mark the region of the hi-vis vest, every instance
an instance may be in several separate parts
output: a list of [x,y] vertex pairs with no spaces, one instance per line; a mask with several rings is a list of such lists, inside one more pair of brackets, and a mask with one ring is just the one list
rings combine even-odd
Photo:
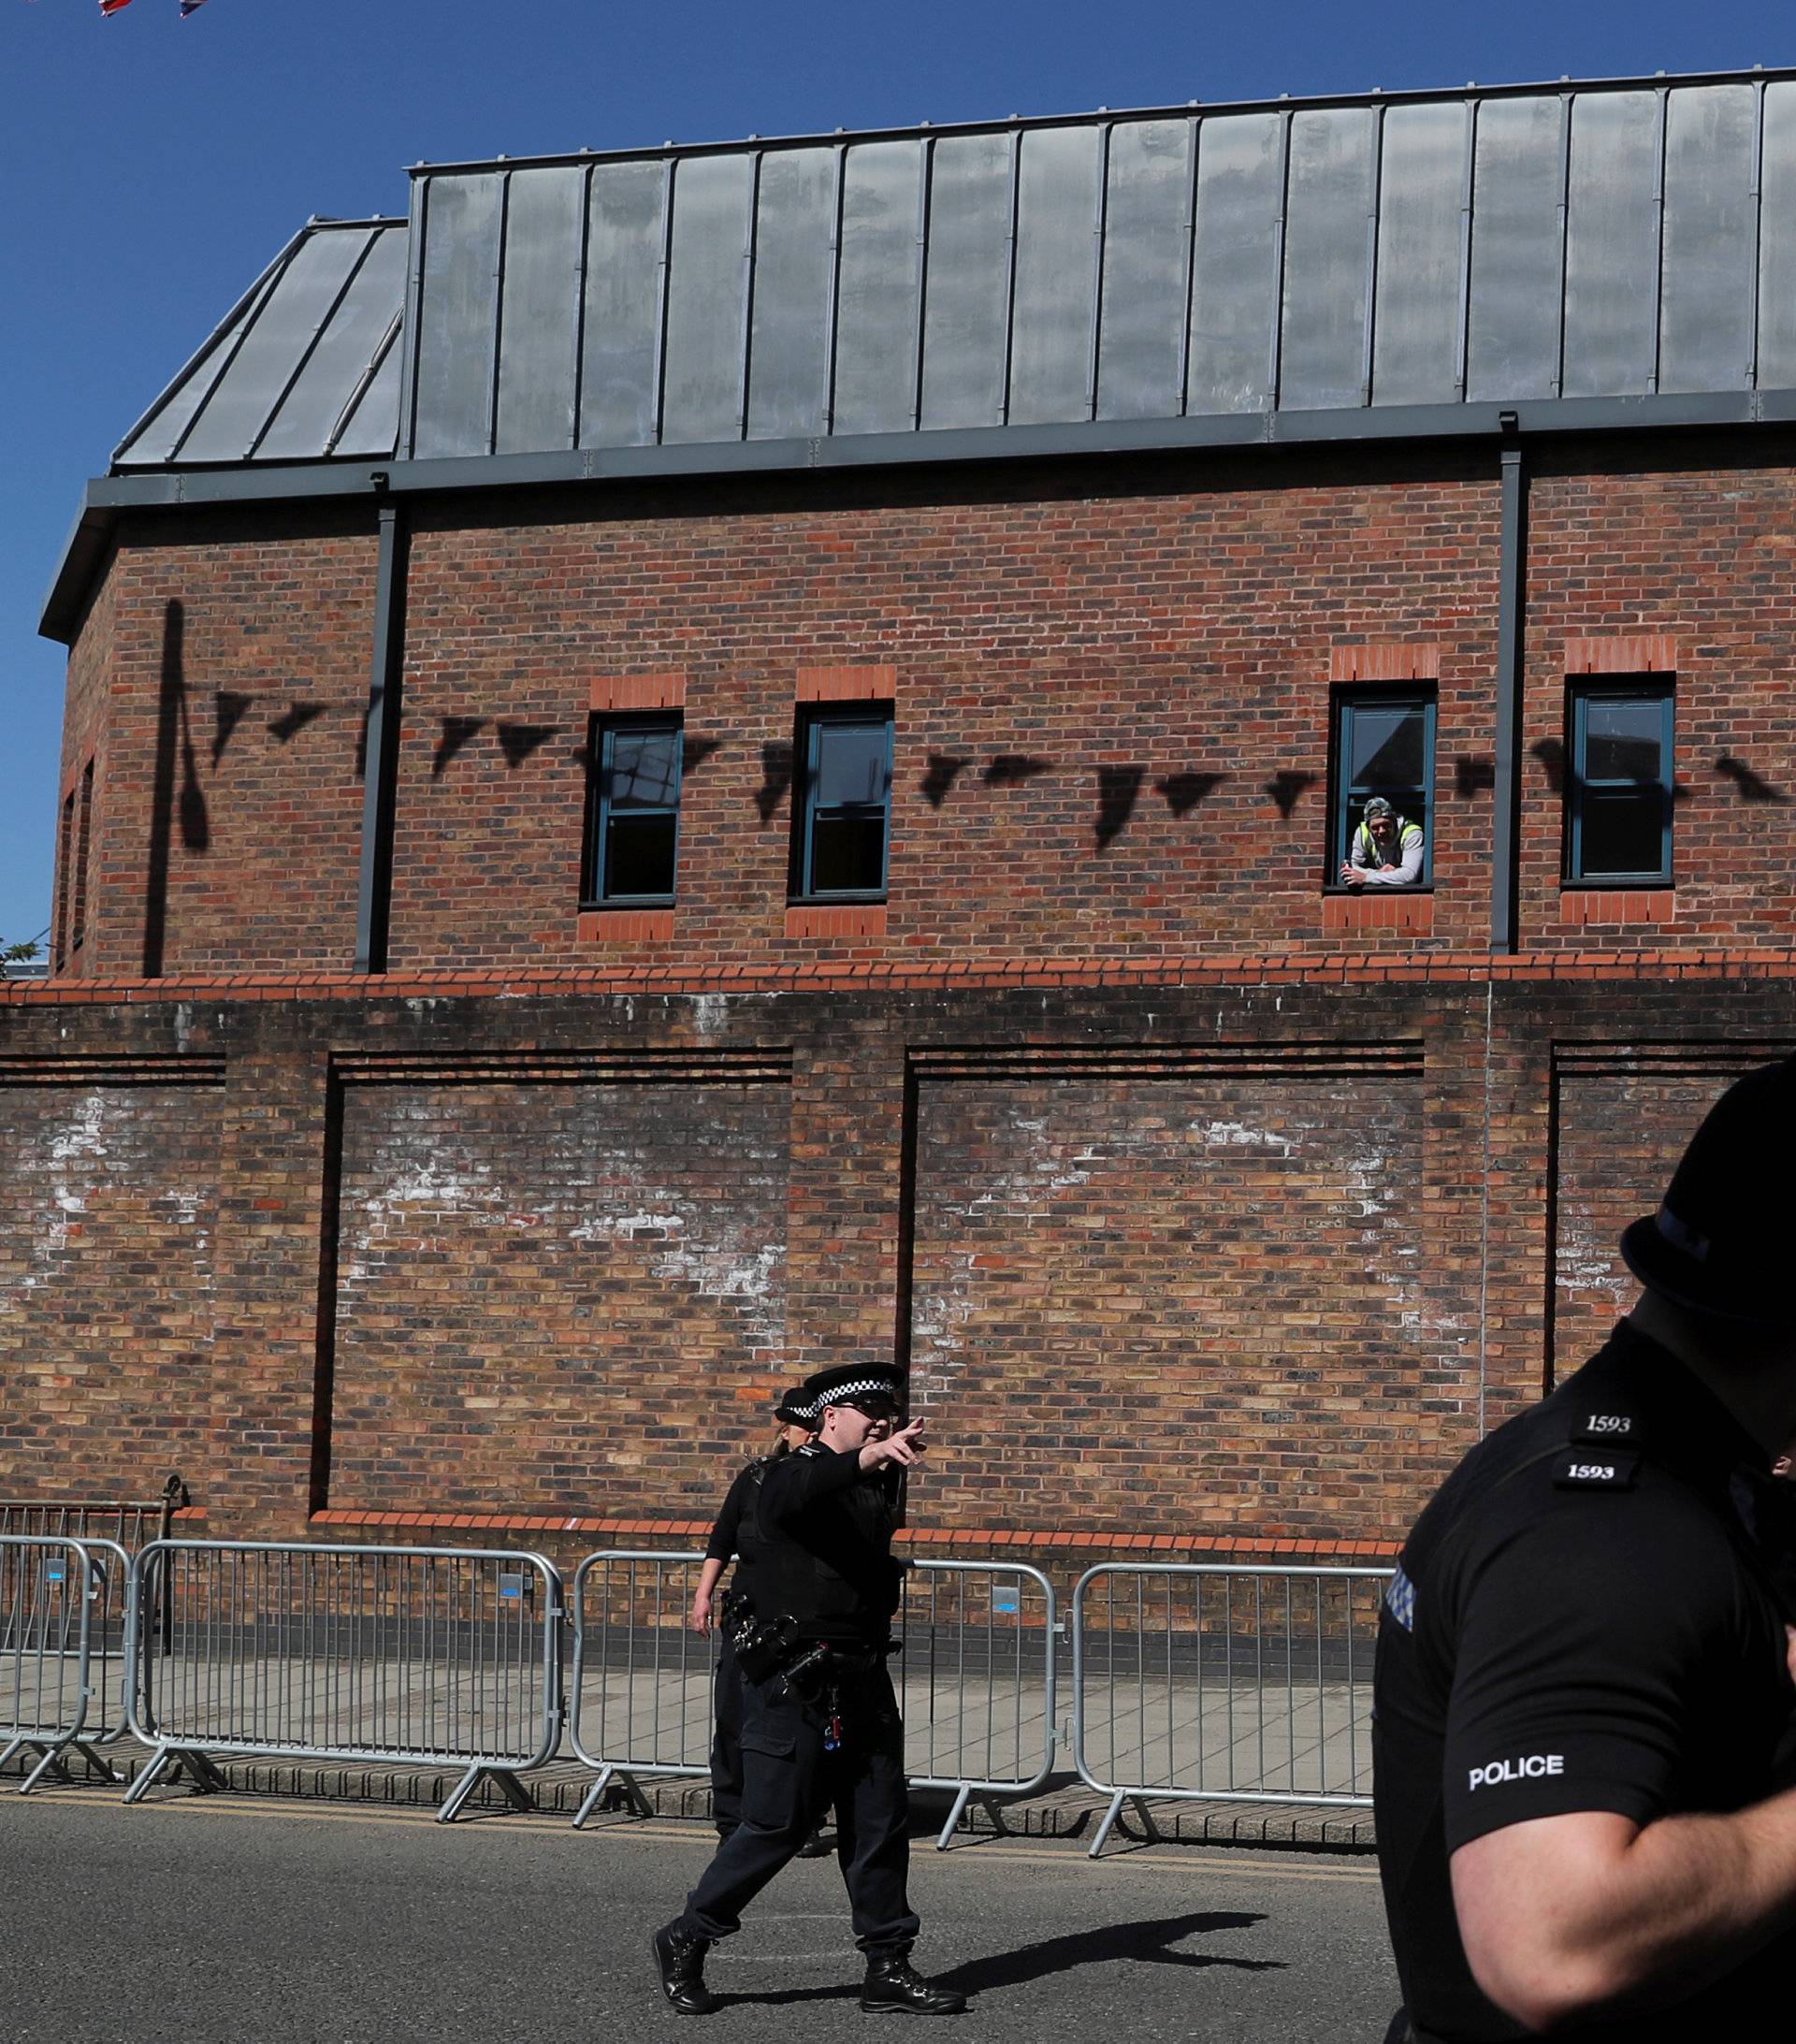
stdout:
[[[1380,851],[1371,834],[1369,825],[1363,820],[1354,833],[1354,844],[1364,862],[1375,868],[1380,861]],[[1412,843],[1421,840],[1422,834],[1420,827],[1398,816],[1396,848],[1399,854]]]

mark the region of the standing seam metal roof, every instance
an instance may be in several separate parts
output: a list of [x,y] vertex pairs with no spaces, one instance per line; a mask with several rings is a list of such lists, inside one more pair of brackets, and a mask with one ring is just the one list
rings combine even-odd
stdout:
[[1369,431],[1401,407],[1796,390],[1796,73],[1751,73],[1163,110],[416,169],[409,223],[314,223],[292,242],[114,457],[121,471],[393,457],[400,461],[927,434],[933,430],[1362,413]]
[[311,222],[285,247],[115,452],[114,465],[127,469],[391,456],[395,447],[402,353],[397,345],[401,329],[407,231],[404,222]]

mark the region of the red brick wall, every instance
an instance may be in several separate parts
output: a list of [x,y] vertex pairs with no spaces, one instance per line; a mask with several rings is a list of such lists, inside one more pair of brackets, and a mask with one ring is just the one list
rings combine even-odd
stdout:
[[[118,582],[116,573],[106,572],[99,578],[68,663],[59,776],[55,791],[57,840],[50,956],[52,969],[65,976],[80,976],[92,970],[94,955],[93,937],[97,834],[103,826],[109,732],[108,690],[114,655]],[[88,762],[94,766],[88,823],[86,873],[81,872],[81,788]],[[80,943],[76,944],[78,903],[81,911]]]
[[74,658],[81,697],[106,689],[109,737],[97,786],[86,972],[133,975],[160,961],[162,971],[232,971],[273,964],[347,967],[353,959],[361,802],[358,760],[371,647],[376,549],[366,513],[356,511],[191,513],[178,524],[124,521],[103,603],[84,630]]
[[360,1083],[344,1089],[329,1495],[331,1505],[415,1510],[417,1500],[453,1498],[461,1506],[592,1515],[716,1509],[719,1469],[738,1454],[745,1435],[772,1434],[767,1413],[783,1373],[789,1087],[769,1068],[753,1080],[711,1079],[701,1061],[655,1083],[595,1075],[551,1083]]
[[1629,1294],[1613,1247],[1621,1225],[1657,1201],[1675,1152],[1729,1075],[1796,1038],[1796,974],[1750,979],[1716,966],[1685,983],[1591,978],[1559,977],[1422,979],[1308,987],[1270,967],[1263,983],[728,994],[516,989],[510,999],[438,995],[105,1000],[87,986],[0,993],[0,1496],[144,1490],[179,1467],[218,1532],[292,1538],[380,1511],[685,1523],[707,1518],[738,1458],[765,1442],[773,1388],[826,1360],[909,1358],[939,1446],[911,1488],[911,1524],[926,1541],[1393,1540],[1469,1442],[1579,1362]]
[[76,1060],[53,1057],[22,1070],[9,1060],[0,1080],[0,1494],[60,1498],[151,1498],[167,1473],[212,1467],[221,1096],[214,1071],[200,1067],[186,1085],[107,1079],[123,1061],[87,1061],[88,1079],[58,1079]]
[[956,1446],[930,1497],[933,1522],[985,1525],[996,1491],[1030,1514],[1060,1514],[1091,1529],[1222,1531],[1248,1522],[1268,1534],[1322,1533],[1367,1515],[1357,1498],[1417,1458],[1420,1374],[1462,1363],[1463,1328],[1439,1326],[1425,1292],[1421,1059],[1399,1053],[1369,1059],[1267,1057],[1241,1071],[1192,1055],[1157,1076],[1117,1076],[947,1077],[920,1088],[911,1361],[913,1393]]
[[[1684,455],[1662,447],[1600,453],[1572,469],[1562,457],[1544,456],[1529,493],[1527,727],[1523,783],[1521,910],[1528,947],[1671,945],[1698,950],[1730,943],[1787,945],[1796,938],[1796,596],[1789,469],[1731,447],[1702,446]],[[1562,769],[1568,646],[1574,642],[1651,635],[1669,639],[1675,653],[1673,898],[1637,896],[1609,906],[1600,923],[1586,921],[1575,897],[1561,895]],[[1673,920],[1647,922],[1654,907]]]
[[1780,1044],[1722,1051],[1682,1048],[1577,1047],[1558,1061],[1556,1077],[1552,1340],[1548,1369],[1555,1379],[1569,1374],[1587,1359],[1639,1290],[1616,1247],[1621,1231],[1638,1216],[1656,1209],[1688,1137],[1731,1080],[1790,1046]]
[[[572,495],[469,499],[421,509],[412,560],[392,955],[402,967],[663,962],[717,969],[814,958],[887,962],[1477,949],[1488,940],[1497,486],[1483,457],[1386,453],[1353,465],[1282,457],[963,478],[713,491],[701,513],[679,492],[619,491],[602,518]],[[1646,454],[1532,452],[1520,899],[1524,948],[1791,942],[1796,737],[1783,711],[1796,624],[1787,583],[1788,471],[1737,442],[1658,442]],[[359,508],[128,519],[72,659],[64,789],[100,738],[87,975],[141,971],[147,945],[167,972],[346,967],[353,952],[361,791],[357,772],[375,587],[372,523]],[[1645,636],[1674,650],[1677,685],[1676,891],[1621,898],[1560,892],[1565,679],[1573,647]],[[1440,674],[1432,895],[1374,905],[1402,913],[1376,926],[1365,903],[1323,897],[1330,673],[1345,645],[1434,649]],[[787,918],[793,707],[815,670],[888,674],[896,721],[891,904],[845,932]],[[580,917],[587,715],[594,683],[677,676],[689,733],[678,904],[672,917]]]
[[[1493,475],[1397,467],[1376,481],[1343,471],[1222,468],[1136,479],[921,497],[915,488],[879,504],[753,500],[697,515],[626,511],[610,519],[490,505],[429,515],[413,540],[392,958],[396,966],[669,956],[721,967],[797,955],[1042,958],[1275,947],[1364,948],[1365,935],[1325,931],[1322,895],[1331,649],[1340,639],[1424,640],[1441,648],[1438,897],[1433,943],[1479,941],[1487,928],[1488,791],[1455,762],[1490,754],[1498,498]],[[875,664],[893,670],[895,764],[890,903],[883,934],[841,939],[785,934],[794,701],[803,669]],[[580,940],[577,919],[587,703],[594,676],[683,672],[689,766],[683,794],[681,871],[671,940]]]

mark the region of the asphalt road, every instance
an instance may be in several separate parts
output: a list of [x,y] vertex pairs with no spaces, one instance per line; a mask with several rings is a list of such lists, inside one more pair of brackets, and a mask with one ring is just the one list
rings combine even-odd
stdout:
[[[659,2002],[647,1954],[648,1934],[674,1913],[705,1859],[708,1833],[687,1823],[615,1824],[575,1834],[564,1821],[504,1815],[442,1828],[423,1815],[229,1797],[173,1797],[127,1810],[105,1791],[54,1790],[26,1800],[0,1793],[0,2038],[7,2044],[561,2044],[686,2034],[724,2043],[850,2037],[870,2022],[855,2006],[860,1971],[833,1862],[795,1863],[759,1901],[740,1935],[714,1951],[706,1976],[729,2004],[711,2019],[678,2019]],[[912,1897],[925,1923],[916,1963],[977,1997],[965,2018],[898,2021],[967,2040],[1278,2040],[1379,2044],[1397,1996],[1371,1861],[1170,1846],[1129,1850],[1091,1865],[1076,1843],[986,1839],[939,1855],[920,1840],[913,1855]]]

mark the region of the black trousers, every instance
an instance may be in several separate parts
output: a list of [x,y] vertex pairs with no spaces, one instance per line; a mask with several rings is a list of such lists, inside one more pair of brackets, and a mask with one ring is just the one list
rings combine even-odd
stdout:
[[742,1728],[742,1683],[730,1633],[720,1627],[718,1634],[720,1644],[714,1682],[714,1732],[709,1754],[713,1819],[719,1833],[727,1837],[741,1822],[743,1790]]
[[714,1941],[735,1933],[745,1907],[795,1855],[832,1802],[836,1813],[838,1860],[850,1901],[856,1944],[868,1955],[908,1950],[920,1929],[907,1899],[907,1793],[904,1771],[903,1732],[889,1676],[882,1664],[840,1685],[841,1745],[826,1752],[823,1713],[787,1695],[778,1677],[763,1683],[740,1682],[742,1784],[741,1823],[722,1844],[688,1900],[681,1922],[688,1932]]

